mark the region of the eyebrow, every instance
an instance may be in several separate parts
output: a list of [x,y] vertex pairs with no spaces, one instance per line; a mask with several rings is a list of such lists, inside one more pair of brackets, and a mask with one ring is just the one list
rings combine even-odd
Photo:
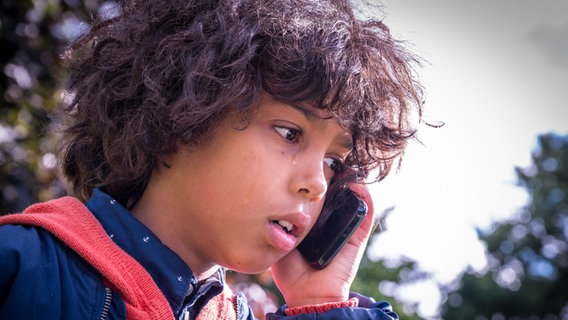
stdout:
[[341,145],[347,149],[347,150],[352,151],[354,146],[354,144],[353,139],[351,135],[347,135],[349,136],[344,136],[344,138],[342,142],[341,141]]
[[326,120],[333,119],[333,116],[325,117],[323,117],[317,114],[311,110],[303,106],[296,104],[289,104],[289,106],[290,106],[304,113],[304,114],[308,120]]
[[[326,120],[333,119],[333,116],[326,117],[322,117],[322,116],[303,106],[296,104],[287,104],[297,110],[301,111],[309,121],[322,120]],[[354,145],[353,139],[351,134],[340,137],[341,141],[338,143],[342,146],[347,150],[351,151],[353,149]]]

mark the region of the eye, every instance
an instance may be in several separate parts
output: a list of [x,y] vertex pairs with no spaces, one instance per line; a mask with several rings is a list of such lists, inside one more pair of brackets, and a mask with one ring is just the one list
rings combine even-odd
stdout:
[[302,130],[287,127],[279,126],[274,127],[274,128],[282,137],[288,141],[296,143],[300,141],[299,140],[302,134]]
[[335,173],[342,171],[343,167],[343,161],[339,159],[330,157],[326,157],[325,159],[324,157],[324,163]]

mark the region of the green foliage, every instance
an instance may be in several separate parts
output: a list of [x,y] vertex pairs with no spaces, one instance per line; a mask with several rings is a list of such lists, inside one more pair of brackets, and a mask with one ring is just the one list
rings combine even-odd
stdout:
[[60,66],[60,55],[65,44],[77,36],[87,17],[99,5],[98,1],[84,1],[12,0],[3,0],[0,7],[0,69],[3,73],[0,79],[0,168],[0,214],[20,211],[33,202],[42,201],[64,194],[64,188],[55,176],[56,166],[53,141],[47,134],[49,122],[49,115],[60,101],[61,92],[57,90],[65,77]]
[[429,275],[418,271],[419,269],[415,261],[405,260],[400,261],[396,267],[387,268],[381,260],[377,261],[371,260],[368,256],[364,256],[362,260],[355,280],[351,288],[352,291],[371,297],[378,301],[383,300],[388,301],[392,306],[394,311],[403,319],[407,320],[420,319],[416,314],[416,306],[408,306],[404,307],[404,304],[396,299],[394,293],[398,287],[416,282],[429,277]]
[[463,276],[456,290],[445,288],[448,298],[443,308],[443,319],[568,319],[568,163],[568,136],[548,134],[538,137],[538,148],[532,154],[533,165],[524,169],[516,168],[519,184],[526,189],[530,197],[530,201],[514,219],[495,225],[489,232],[480,232],[480,239],[486,244],[488,261],[487,272],[481,275],[469,272]]

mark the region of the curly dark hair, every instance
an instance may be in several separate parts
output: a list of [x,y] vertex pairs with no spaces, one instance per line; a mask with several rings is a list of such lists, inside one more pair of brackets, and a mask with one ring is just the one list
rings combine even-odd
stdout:
[[229,110],[250,114],[259,95],[265,92],[286,103],[308,103],[331,112],[341,124],[353,132],[354,148],[346,163],[366,177],[377,168],[377,180],[385,177],[416,131],[412,115],[422,113],[422,90],[413,71],[420,61],[391,36],[388,28],[380,20],[364,20],[356,17],[349,0],[137,0],[121,2],[118,16],[94,22],[92,29],[69,48],[71,67],[68,90],[73,100],[62,109],[60,156],[62,172],[76,195],[83,200],[89,197],[94,188],[100,188],[130,208],[140,197],[152,173],[161,164],[160,157],[175,152],[180,143],[197,147]]

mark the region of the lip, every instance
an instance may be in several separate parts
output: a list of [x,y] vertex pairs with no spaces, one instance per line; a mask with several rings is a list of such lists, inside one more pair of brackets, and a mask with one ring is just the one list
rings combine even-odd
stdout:
[[289,222],[293,224],[293,228],[290,234],[297,238],[302,238],[305,234],[311,220],[311,215],[301,212],[292,213],[280,216],[270,219],[271,224],[275,220],[285,221]]
[[[267,223],[267,240],[273,247],[283,252],[290,252],[298,245],[300,241],[305,235],[308,226],[311,220],[310,216],[301,212],[295,212],[288,214],[282,215],[271,218]],[[274,222],[275,220],[286,221],[292,224],[294,226],[290,232],[285,231]]]

